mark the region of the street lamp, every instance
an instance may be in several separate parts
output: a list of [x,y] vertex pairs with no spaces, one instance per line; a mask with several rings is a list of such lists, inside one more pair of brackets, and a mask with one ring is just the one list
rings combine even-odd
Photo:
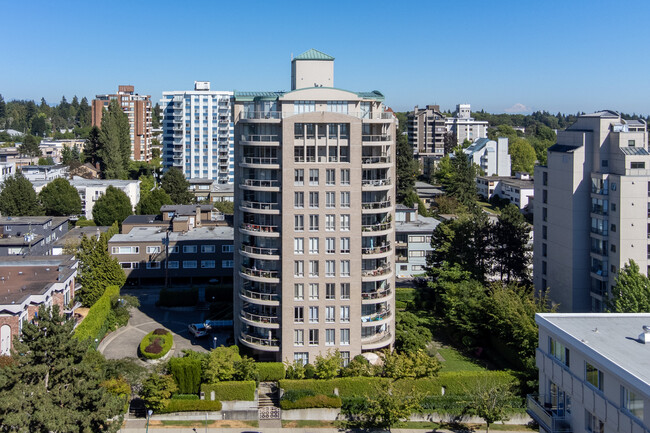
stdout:
[[153,412],[150,408],[147,413],[147,420],[146,429],[146,433],[148,433],[149,422],[150,418],[153,413]]
[[213,337],[213,349],[216,349],[217,345],[217,337],[215,337],[217,336]]

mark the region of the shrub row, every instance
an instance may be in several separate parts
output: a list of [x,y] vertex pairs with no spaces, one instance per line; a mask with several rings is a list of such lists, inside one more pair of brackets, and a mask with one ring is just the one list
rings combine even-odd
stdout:
[[77,327],[74,334],[76,338],[82,341],[90,339],[92,343],[94,340],[103,338],[102,334],[106,332],[107,328],[107,319],[111,311],[111,298],[120,294],[120,288],[117,286],[108,286],[102,295],[89,310],[85,318]]
[[183,357],[181,358],[172,358],[169,362],[169,368],[178,386],[179,393],[184,394],[198,394],[201,381],[202,369],[201,360],[196,358],[188,357]]
[[211,400],[211,391],[215,391],[215,400],[223,401],[238,400],[252,401],[255,399],[256,381],[240,381],[236,382],[220,382],[213,384],[201,384],[201,390],[205,395],[206,400]]
[[176,394],[171,397],[173,401],[174,400],[198,400],[200,399],[198,395],[196,394]]
[[342,404],[341,398],[337,396],[318,394],[319,395],[305,396],[293,401],[283,398],[280,402],[281,409],[286,410],[296,409],[315,408],[340,408]]
[[285,368],[284,363],[280,362],[257,362],[256,365],[258,369],[258,377],[259,381],[277,381],[285,379]]
[[173,338],[172,334],[168,332],[165,335],[153,334],[157,331],[152,331],[143,338],[139,347],[139,351],[142,356],[148,359],[157,359],[161,358],[167,354],[173,345]]
[[165,407],[156,413],[184,412],[191,411],[221,411],[222,406],[220,401],[200,400],[191,400],[173,399],[168,401]]
[[[461,413],[473,402],[461,395],[446,395],[444,396],[426,396],[420,403],[421,407],[418,412],[425,413],[429,413],[434,412],[440,414],[448,413],[455,414]],[[523,399],[520,397],[514,397],[505,404],[508,408],[523,408]],[[348,402],[344,402],[345,405]]]
[[[456,372],[440,373],[436,378],[410,379],[401,379],[393,382],[394,387],[407,392],[414,391],[426,396],[442,396],[442,387],[445,387],[445,395],[466,395],[476,387],[478,383],[497,384],[517,384],[517,378],[508,372],[498,371],[467,371],[465,372]],[[316,394],[332,395],[337,388],[338,395],[343,398],[363,396],[369,395],[376,389],[387,385],[390,379],[375,377],[351,377],[347,378],[337,378],[329,380],[308,379],[302,380],[280,380],[280,387],[286,392],[296,390],[309,390]]]

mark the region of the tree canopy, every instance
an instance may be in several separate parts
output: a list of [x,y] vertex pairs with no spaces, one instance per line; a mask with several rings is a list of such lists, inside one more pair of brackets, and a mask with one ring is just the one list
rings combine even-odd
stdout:
[[59,312],[58,305],[49,310],[41,306],[36,323],[24,322],[21,338],[14,341],[14,363],[0,370],[0,423],[6,431],[47,433],[52,432],[115,432],[121,427],[122,419],[110,420],[122,412],[125,403],[124,399],[112,394],[99,385],[103,378],[103,373],[93,361],[93,354],[84,343],[72,337],[74,322],[66,320]]
[[634,260],[630,260],[620,271],[616,279],[616,283],[609,298],[607,299],[606,303],[608,311],[618,313],[646,313],[650,312],[650,279],[646,276],[640,273],[639,267]]
[[2,189],[0,192],[0,212],[6,216],[36,216],[42,214],[42,210],[36,193],[31,182],[24,177],[20,171],[13,176],[7,177],[2,184]]
[[82,207],[81,200],[78,191],[71,185],[67,179],[63,178],[57,178],[46,185],[39,194],[39,198],[44,210],[45,214],[49,216],[60,216],[77,215],[81,213]]
[[141,199],[137,206],[137,214],[142,215],[156,215],[160,213],[161,206],[173,204],[169,195],[161,188],[157,188],[143,196],[141,195]]
[[32,157],[40,157],[42,153],[39,146],[39,140],[34,137],[35,136],[30,135],[26,135],[23,139],[23,141],[18,149],[21,155],[24,155]]
[[133,214],[130,200],[126,194],[121,190],[112,186],[108,186],[104,195],[97,200],[93,208],[93,219],[97,225],[109,226],[116,222],[120,225],[128,216]]
[[130,129],[128,117],[123,111],[117,100],[113,100],[102,116],[101,128],[99,134],[99,140],[101,147],[97,150],[98,155],[102,162],[104,176],[108,179],[126,179],[131,153],[131,148]]
[[175,204],[191,204],[194,198],[193,194],[189,190],[190,183],[186,180],[182,171],[177,168],[171,168],[166,171],[161,180],[161,187],[170,197],[174,205]]
[[536,154],[535,149],[525,140],[520,138],[516,138],[513,140],[509,141],[509,153],[511,157],[511,167],[512,173],[520,172],[533,173],[536,159]]
[[418,163],[414,158],[412,147],[408,143],[407,135],[402,134],[398,134],[396,151],[397,159],[396,163],[397,169],[397,190],[398,200],[401,202],[408,192],[413,190],[419,171],[419,167]]
[[492,235],[492,246],[494,262],[494,271],[500,274],[501,279],[507,282],[516,281],[527,282],[530,278],[528,266],[531,260],[530,246],[529,245],[531,228],[516,205],[510,204],[502,209],[497,222],[491,229]]

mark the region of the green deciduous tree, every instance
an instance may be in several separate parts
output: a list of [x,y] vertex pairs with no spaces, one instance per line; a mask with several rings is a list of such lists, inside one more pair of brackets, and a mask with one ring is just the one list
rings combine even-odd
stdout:
[[33,157],[40,157],[42,153],[39,146],[39,140],[35,137],[31,135],[25,135],[22,142],[18,149],[21,155]]
[[412,413],[418,410],[420,406],[421,396],[414,392],[408,392],[404,390],[400,390],[389,383],[387,387],[377,387],[374,391],[364,398],[363,404],[346,406],[343,410],[351,421],[346,421],[347,427],[352,428],[360,427],[367,430],[386,430],[390,431],[391,427],[397,426],[402,422],[408,420]]
[[229,215],[233,215],[234,213],[234,202],[230,201],[222,201],[218,202],[215,202],[214,205],[215,208],[224,214]]
[[501,280],[505,279],[507,283],[516,280],[526,283],[529,279],[529,266],[531,259],[529,242],[531,228],[515,204],[510,204],[502,209],[497,222],[492,228],[492,240],[493,248],[494,270],[501,275]]
[[211,350],[209,355],[205,361],[203,371],[203,377],[205,382],[212,384],[221,381],[225,381],[232,380],[235,373],[235,363],[241,361],[241,357],[237,346],[224,347],[222,346]]
[[65,320],[56,305],[52,310],[41,307],[36,323],[24,322],[21,339],[14,340],[14,364],[0,370],[0,424],[3,430],[28,433],[71,432],[115,432],[121,427],[121,417],[114,421],[110,419],[120,414],[123,409],[124,400],[108,392],[100,383],[103,379],[103,373],[92,360],[92,354],[84,343],[72,338],[74,322]]
[[400,351],[408,353],[414,352],[421,349],[425,349],[432,339],[432,333],[425,325],[425,320],[410,312],[406,312],[398,311],[396,316],[395,331],[395,348]]
[[380,355],[383,361],[383,370],[382,375],[393,379],[415,378],[435,377],[441,366],[437,359],[428,355],[427,353],[420,349],[410,353],[385,350]]
[[189,190],[189,184],[181,170],[175,168],[171,168],[166,171],[161,180],[161,188],[171,197],[173,204],[188,204],[192,203],[194,196]]
[[234,367],[235,371],[233,376],[234,380],[241,381],[247,381],[252,380],[257,381],[259,376],[258,368],[256,363],[254,359],[246,356],[243,356],[240,360],[234,362]]
[[608,311],[618,313],[645,313],[650,312],[650,279],[639,272],[639,267],[634,260],[630,260],[620,271],[616,279],[616,283],[609,298],[607,299],[606,303]]
[[116,222],[120,225],[128,216],[133,214],[131,202],[126,194],[121,190],[112,186],[108,186],[106,193],[97,200],[93,208],[93,219],[97,225],[104,226],[109,226]]
[[92,306],[101,296],[107,287],[113,285],[120,287],[124,284],[126,277],[117,259],[112,257],[108,252],[108,241],[118,230],[117,225],[113,225],[107,233],[102,233],[99,238],[84,236],[81,241],[78,254],[79,263],[79,273],[77,280],[82,286],[81,290],[76,294],[80,301],[87,307]]
[[5,179],[2,185],[2,189],[0,192],[0,214],[7,216],[34,216],[42,214],[42,209],[35,191],[31,182],[24,177],[20,171],[18,173]]
[[78,191],[71,185],[67,179],[63,178],[57,178],[46,185],[39,194],[39,198],[46,216],[60,216],[77,215],[81,213],[82,206],[80,197]]
[[317,355],[315,359],[314,366],[316,370],[316,376],[320,379],[331,379],[338,376],[342,365],[342,358],[338,349],[334,351],[328,351],[326,355]]
[[522,138],[516,138],[509,142],[509,153],[511,157],[511,167],[512,173],[520,172],[533,173],[536,157],[535,149],[528,143],[528,141]]
[[158,188],[143,196],[137,206],[137,214],[142,215],[156,215],[160,213],[161,206],[173,204],[171,198],[162,188]]
[[112,100],[107,110],[103,114],[99,136],[99,140],[101,144],[98,154],[103,164],[103,172],[106,179],[125,179],[127,175],[131,152],[130,128],[128,118],[116,100]]
[[509,419],[506,410],[510,407],[514,394],[511,386],[501,386],[494,384],[484,383],[480,383],[477,387],[470,391],[470,403],[467,408],[466,413],[478,416],[484,420],[487,426],[486,433],[489,433],[489,428],[491,424],[497,421],[504,421]]
[[171,375],[161,375],[153,372],[143,383],[140,395],[145,401],[147,407],[153,411],[154,413],[159,411],[166,406],[172,394],[178,390],[176,383]]
[[352,359],[346,367],[341,370],[341,376],[346,377],[368,377],[373,375],[373,369],[368,360],[362,355],[357,355]]

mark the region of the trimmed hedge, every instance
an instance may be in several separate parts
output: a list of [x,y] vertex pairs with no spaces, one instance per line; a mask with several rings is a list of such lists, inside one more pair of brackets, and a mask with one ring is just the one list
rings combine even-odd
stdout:
[[87,315],[83,321],[77,326],[74,332],[75,338],[82,341],[90,339],[93,344],[94,340],[103,338],[107,328],[107,320],[112,308],[111,302],[111,298],[120,294],[120,288],[117,286],[108,286],[102,295],[89,310]]
[[168,401],[168,402],[164,408],[156,413],[188,412],[186,411],[221,411],[222,406],[220,401],[200,400],[191,400],[173,399]]
[[249,401],[254,401],[255,397],[256,385],[256,381],[234,381],[230,382],[220,382],[213,384],[201,384],[201,390],[205,395],[206,400],[211,399],[211,392],[215,391],[215,400],[222,401],[240,400]]
[[[510,373],[502,371],[468,371],[466,372],[452,372],[440,373],[436,378],[410,379],[401,379],[393,382],[393,387],[409,392],[413,390],[427,396],[441,396],[443,385],[445,388],[445,395],[453,395],[460,396],[465,395],[470,391],[475,388],[477,383],[484,382],[498,384],[518,384],[517,378]],[[315,394],[334,395],[334,390],[338,388],[338,395],[342,398],[349,398],[370,395],[376,388],[386,386],[392,379],[375,377],[350,377],[348,378],[337,378],[329,380],[306,379],[302,380],[283,380],[278,384],[286,392],[296,390],[310,390]]]
[[340,408],[342,405],[341,397],[319,394],[312,396],[306,396],[293,401],[283,398],[280,402],[281,409],[286,410],[296,409],[315,408]]
[[176,394],[171,397],[172,400],[198,400],[200,399],[198,395],[194,394]]
[[184,394],[198,394],[201,382],[202,368],[200,359],[188,357],[184,357],[180,358],[172,358],[169,362],[169,368],[178,386],[179,393]]
[[[159,359],[166,355],[170,350],[173,345],[173,335],[168,331],[166,335],[154,334],[156,330],[146,335],[142,340],[139,346],[139,352],[144,358],[151,359]],[[156,344],[162,342],[162,344]]]
[[284,363],[280,362],[257,362],[256,365],[258,369],[258,375],[259,381],[277,381],[285,379],[285,368]]

